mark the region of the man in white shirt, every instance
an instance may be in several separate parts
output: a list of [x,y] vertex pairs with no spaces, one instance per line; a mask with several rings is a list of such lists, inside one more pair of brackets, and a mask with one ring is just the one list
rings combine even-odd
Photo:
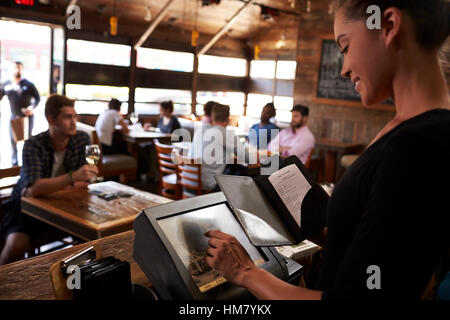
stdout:
[[115,138],[115,134],[114,136],[117,124],[121,126],[120,132],[124,134],[129,132],[127,124],[123,120],[121,114],[119,113],[121,105],[120,101],[116,99],[111,99],[108,105],[109,109],[99,116],[96,122],[95,126],[102,148],[103,154],[115,154],[126,153],[126,146],[125,142],[120,139]]
[[229,119],[230,109],[228,105],[215,104],[212,109],[212,121],[211,125],[205,129],[199,128],[194,134],[192,145],[189,151],[188,157],[197,160],[201,159],[202,168],[201,171],[202,189],[210,191],[220,191],[214,177],[215,175],[224,173],[227,164],[233,164],[235,154],[240,150],[245,151],[245,147],[236,137],[233,131],[227,129]]

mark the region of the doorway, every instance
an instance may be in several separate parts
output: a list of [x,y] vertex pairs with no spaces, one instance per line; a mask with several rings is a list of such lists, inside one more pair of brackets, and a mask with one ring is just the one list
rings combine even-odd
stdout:
[[[49,94],[54,92],[63,93],[63,75],[65,40],[64,29],[60,26],[46,25],[10,20],[0,20],[0,84],[12,79],[16,61],[23,64],[23,77],[33,83],[39,92],[40,102],[34,110],[34,123],[32,135],[38,134],[48,129],[48,125],[44,113],[45,103]],[[12,151],[10,139],[9,126],[11,112],[8,97],[4,96],[0,101],[0,168],[6,168],[11,166],[11,157]],[[22,165],[22,154],[23,142],[17,143],[19,165]]]

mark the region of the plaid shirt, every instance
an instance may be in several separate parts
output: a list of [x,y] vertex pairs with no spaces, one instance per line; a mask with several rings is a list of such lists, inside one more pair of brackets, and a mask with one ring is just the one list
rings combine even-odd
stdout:
[[[51,178],[54,157],[50,137],[49,130],[30,138],[25,143],[23,149],[23,164],[20,173],[20,178],[13,191],[11,196],[12,200],[20,200],[23,189],[30,186],[40,178]],[[70,138],[67,147],[63,163],[65,172],[78,169],[86,163],[85,158],[85,146],[90,144],[90,138],[86,133],[78,131],[75,136]]]

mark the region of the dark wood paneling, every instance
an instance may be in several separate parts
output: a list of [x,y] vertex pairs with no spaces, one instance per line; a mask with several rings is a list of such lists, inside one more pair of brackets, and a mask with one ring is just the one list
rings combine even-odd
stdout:
[[125,67],[106,65],[83,63],[74,62],[68,61],[66,70],[67,78],[67,83],[91,85],[100,85],[115,86],[128,87],[129,83],[129,67]]
[[244,91],[245,87],[245,77],[232,77],[213,75],[203,74],[199,74],[198,81],[198,91]]
[[250,93],[254,93],[272,95],[273,81],[274,80],[268,79],[250,79],[249,86],[249,91]]
[[186,90],[191,90],[192,72],[181,72],[162,70],[153,70],[140,68],[136,68],[136,87],[151,88],[175,89]]
[[118,44],[127,45],[132,45],[131,37],[122,35],[112,36],[107,33],[102,33],[94,32],[83,30],[67,30],[67,34],[69,39],[74,39],[90,41],[99,42]]

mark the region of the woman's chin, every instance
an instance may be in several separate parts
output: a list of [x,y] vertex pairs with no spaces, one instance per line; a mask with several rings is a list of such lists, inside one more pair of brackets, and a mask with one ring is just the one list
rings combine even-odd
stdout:
[[383,102],[387,99],[389,98],[385,97],[387,98],[382,97],[378,97],[371,95],[365,94],[364,92],[362,93],[361,94],[361,101],[364,106],[371,106],[376,104],[380,104]]

